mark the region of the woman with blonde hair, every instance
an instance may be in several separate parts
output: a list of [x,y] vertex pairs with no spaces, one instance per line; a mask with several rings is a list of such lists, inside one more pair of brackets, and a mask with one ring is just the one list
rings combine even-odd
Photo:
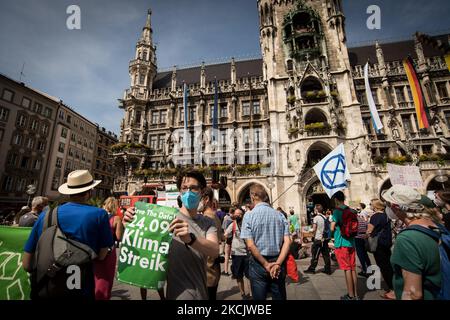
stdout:
[[376,244],[376,248],[373,252],[377,266],[379,267],[384,280],[388,288],[381,298],[392,300],[395,300],[395,294],[393,290],[393,285],[392,281],[393,275],[393,270],[390,263],[392,242],[391,220],[388,217],[385,212],[385,204],[379,199],[372,199],[370,205],[374,213],[371,217],[369,223],[367,230],[367,235],[375,240]]
[[[114,280],[117,257],[115,247],[113,246],[106,258],[102,261],[96,261],[94,265],[95,283],[95,296],[96,300],[109,300],[111,296],[111,292]],[[116,214],[118,207],[118,200],[113,197],[109,197],[104,201],[103,208],[107,211],[112,234],[115,243],[120,242],[124,232],[124,227],[120,218]]]

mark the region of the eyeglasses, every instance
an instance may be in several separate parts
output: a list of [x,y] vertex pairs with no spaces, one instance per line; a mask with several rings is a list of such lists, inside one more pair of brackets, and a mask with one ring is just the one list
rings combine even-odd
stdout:
[[196,185],[191,185],[193,186],[182,186],[181,188],[181,192],[183,192],[183,193],[188,191],[189,190],[193,192],[199,192],[201,190],[200,186]]

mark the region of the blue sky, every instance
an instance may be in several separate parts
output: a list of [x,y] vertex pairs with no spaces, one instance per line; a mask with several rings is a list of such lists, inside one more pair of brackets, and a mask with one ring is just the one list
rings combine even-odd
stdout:
[[[152,23],[157,50],[158,65],[160,69],[176,65],[181,66],[227,60],[234,56],[242,58],[260,55],[258,34],[259,30],[256,0],[129,0],[52,0],[0,0],[0,72],[18,80],[23,63],[25,67],[23,81],[33,87],[58,97],[89,119],[117,133],[123,111],[117,108],[117,100],[129,85],[128,64],[134,53],[135,44],[145,23],[147,8],[152,7]],[[352,46],[375,40],[410,38],[415,31],[435,33],[450,33],[450,0],[344,0],[348,44]],[[71,3],[81,7],[81,30],[67,30],[66,25],[66,9]],[[375,3],[381,7],[381,30],[370,30],[366,29],[367,7]]]

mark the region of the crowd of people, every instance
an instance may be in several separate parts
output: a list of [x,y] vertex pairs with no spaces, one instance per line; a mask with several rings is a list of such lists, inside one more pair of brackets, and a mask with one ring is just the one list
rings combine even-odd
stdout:
[[[179,300],[216,300],[220,278],[231,276],[236,282],[242,299],[266,300],[269,295],[274,300],[287,300],[286,286],[287,276],[296,283],[299,276],[295,260],[303,257],[298,253],[305,248],[303,231],[297,215],[291,209],[288,214],[281,208],[274,209],[264,188],[255,184],[250,189],[250,203],[234,203],[227,213],[221,212],[212,190],[201,173],[191,169],[178,177],[177,186],[180,191],[178,216],[171,223],[169,229],[173,236],[168,255],[169,265],[165,290],[161,288],[157,291],[161,299]],[[333,274],[332,262],[333,258],[344,273],[347,290],[341,300],[358,300],[358,276],[367,279],[373,272],[371,253],[386,285],[383,299],[442,299],[444,288],[442,270],[444,261],[439,250],[442,235],[448,234],[450,202],[450,192],[437,191],[433,200],[406,186],[395,185],[382,194],[381,199],[372,199],[368,208],[362,202],[358,208],[349,208],[342,190],[332,196],[333,208],[326,208],[321,204],[315,204],[311,214],[312,229],[311,260],[304,274],[315,274],[321,255],[324,262],[323,274]],[[33,227],[24,249],[23,266],[31,275],[33,299],[53,297],[55,293],[77,298],[103,300],[110,299],[116,272],[117,257],[115,249],[122,239],[125,226],[134,219],[135,212],[133,207],[128,208],[121,219],[117,214],[118,200],[112,197],[105,200],[102,209],[87,204],[98,181],[94,180],[87,170],[77,170],[68,175],[67,183],[61,185],[58,192],[69,197],[69,202],[50,209],[46,197],[34,197],[30,211],[25,209],[15,217],[18,226]],[[39,264],[49,253],[46,245],[48,230],[59,230],[71,241],[86,245],[93,250],[92,259],[83,262],[81,290],[55,290],[60,284],[56,278],[49,279],[39,274]],[[147,289],[141,288],[142,299],[146,299]],[[356,256],[362,270],[357,274]]]
[[[449,266],[448,255],[450,235],[448,231],[450,218],[450,192],[439,191],[435,192],[433,201],[409,186],[395,185],[381,194],[383,199],[372,199],[369,208],[362,202],[358,208],[350,208],[345,202],[345,195],[341,190],[332,196],[336,206],[331,215],[323,213],[322,205],[318,204],[314,207],[312,256],[310,266],[304,273],[314,273],[321,253],[325,264],[324,273],[330,274],[330,248],[334,251],[339,268],[344,271],[347,289],[347,293],[340,298],[344,300],[358,300],[357,283],[358,276],[367,278],[373,273],[368,271],[369,267],[373,266],[368,253],[372,253],[376,265],[384,281],[386,291],[380,296],[387,300],[448,299],[449,279],[447,273]],[[356,274],[356,255],[361,268],[360,272]]]

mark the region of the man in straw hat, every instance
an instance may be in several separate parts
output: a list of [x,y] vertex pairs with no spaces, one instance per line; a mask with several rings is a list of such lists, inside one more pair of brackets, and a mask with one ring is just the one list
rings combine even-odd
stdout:
[[[88,170],[76,170],[68,174],[67,182],[62,185],[58,188],[59,194],[68,195],[70,201],[57,207],[57,217],[58,225],[62,232],[69,238],[79,242],[88,246],[97,254],[98,259],[103,260],[108,253],[109,248],[113,246],[113,240],[107,213],[104,209],[99,208],[88,205],[87,202],[92,196],[92,189],[96,187],[102,180],[94,180]],[[42,233],[46,212],[40,215],[33,228],[24,249],[23,262],[23,266],[26,271],[32,272],[35,267],[32,263],[39,239]],[[80,295],[85,298],[94,299],[94,276],[92,268],[88,268],[86,275],[83,279]]]

